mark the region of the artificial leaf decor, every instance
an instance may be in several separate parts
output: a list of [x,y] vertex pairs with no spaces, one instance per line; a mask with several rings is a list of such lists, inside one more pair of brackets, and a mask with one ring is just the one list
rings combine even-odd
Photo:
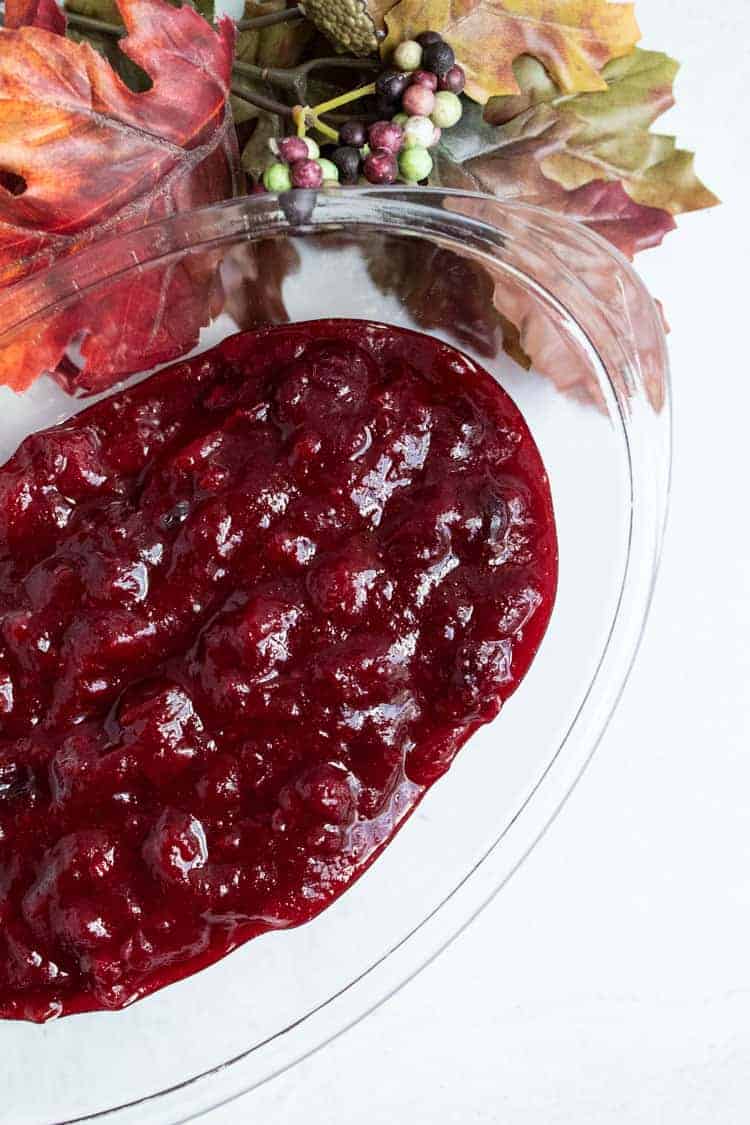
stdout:
[[[172,212],[229,197],[238,187],[235,134],[227,109],[234,40],[233,25],[223,20],[215,31],[193,8],[174,8],[163,0],[119,0],[127,34],[121,49],[150,76],[151,89],[135,94],[88,44],[76,43],[33,26],[0,31],[0,166],[21,190],[0,192],[0,286],[9,284],[118,231],[129,230]],[[118,296],[110,293],[106,320],[121,345],[111,350],[103,323],[82,341],[82,354],[91,378],[105,383],[114,365],[120,375],[128,365],[123,349],[130,350],[135,364],[147,334],[151,352],[161,358],[178,353],[206,318],[205,294],[208,278],[188,290],[195,297],[184,305],[179,332],[159,318],[166,304],[163,286],[175,284],[174,271],[166,271],[159,285],[153,277],[136,303],[125,291]],[[56,368],[73,332],[89,331],[87,326],[50,322],[41,340],[37,329],[25,348],[18,338],[11,353],[0,351],[0,380],[21,390],[43,370]]]
[[627,58],[609,64],[602,72],[609,82],[605,91],[564,97],[545,79],[539,64],[528,58],[522,72],[528,107],[507,120],[507,98],[492,99],[484,109],[468,105],[459,126],[444,135],[435,178],[447,186],[474,188],[504,199],[530,203],[563,213],[591,225],[629,255],[657,244],[674,226],[673,215],[714,205],[718,200],[695,175],[692,154],[677,148],[675,139],[648,131],[655,119],[673,104],[672,86],[678,65],[665,55],[636,50]]
[[9,28],[16,28],[26,26],[33,26],[53,32],[60,35],[64,34],[66,25],[64,13],[54,0],[7,0],[5,7],[5,26]]
[[387,55],[400,41],[429,29],[439,31],[453,48],[466,73],[466,94],[483,104],[494,95],[519,93],[512,63],[521,55],[531,55],[540,60],[561,90],[567,93],[606,89],[606,83],[599,70],[610,60],[628,54],[640,36],[632,4],[612,3],[607,0],[401,0],[387,14],[388,37],[382,50]]
[[[640,49],[634,4],[617,0],[301,0],[246,0],[238,26],[218,17],[212,0],[65,0],[66,19],[54,0],[5,0],[0,43],[0,291],[93,244],[140,228],[155,220],[228,198],[246,186],[256,192],[402,181],[483,193],[507,203],[525,203],[577,221],[607,239],[629,258],[660,243],[681,213],[712,207],[718,200],[697,176],[693,156],[653,125],[673,103],[677,63],[662,52]],[[136,286],[110,285],[106,301],[90,298],[84,311],[55,314],[31,335],[14,329],[14,347],[0,345],[0,381],[21,390],[46,370],[73,392],[102,390],[124,374],[185,352],[223,300],[219,255],[213,253],[146,270]],[[500,344],[524,366],[534,365],[565,388],[581,389],[582,375],[551,339],[554,328],[525,306],[524,296],[478,275],[476,264],[436,249],[429,281],[408,246],[395,240],[387,265],[371,263],[377,285],[401,296],[424,329],[433,326],[437,309],[455,304],[455,334],[472,349],[491,354]],[[225,268],[247,280],[229,313],[239,325],[284,320],[283,284],[297,260],[278,243],[230,254]],[[0,332],[14,321],[13,302],[0,301]],[[403,148],[378,152],[397,131]]]
[[[673,85],[679,65],[665,54],[635,49],[628,57],[611,62],[602,72],[607,84],[605,91],[568,97],[559,94],[539,102],[524,113],[500,125],[495,134],[498,144],[530,136],[561,138],[563,143],[554,144],[542,160],[542,172],[569,191],[597,180],[620,181],[634,202],[676,214],[709,207],[718,202],[695,175],[693,155],[676,147],[675,138],[648,132],[657,117],[674,104]],[[485,119],[493,123],[495,113],[502,114],[502,98],[486,106]]]

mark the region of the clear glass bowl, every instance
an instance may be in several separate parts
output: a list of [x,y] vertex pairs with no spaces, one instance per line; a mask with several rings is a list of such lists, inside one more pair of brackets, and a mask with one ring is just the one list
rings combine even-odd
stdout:
[[[99,1119],[145,1123],[183,1121],[260,1084],[345,1030],[404,983],[448,943],[509,878],[551,821],[589,759],[619,697],[639,643],[654,582],[667,503],[670,453],[669,389],[664,339],[658,311],[626,261],[596,235],[555,215],[467,194],[437,190],[381,189],[255,196],[180,216],[100,244],[0,295],[0,357],[27,339],[45,339],[60,322],[78,326],[63,366],[74,372],[87,336],[104,330],[108,310],[118,311],[104,346],[132,338],[119,287],[129,286],[143,315],[155,288],[160,295],[159,329],[140,335],[136,362],[124,349],[120,375],[140,376],[168,351],[203,350],[243,325],[272,320],[356,316],[431,331],[466,351],[493,372],[524,412],[550,473],[559,532],[560,585],[550,628],[531,672],[497,720],[476,734],[376,864],[338,902],[307,927],[260,936],[216,965],[121,1012],[85,1014],[42,1026],[0,1023],[5,1112],[15,1124]],[[24,434],[70,415],[92,400],[68,395],[46,375],[21,396],[1,389],[0,455],[8,455]],[[218,267],[222,278],[203,307],[200,335],[178,331],[187,316],[182,280],[210,277]],[[524,371],[503,352],[503,334],[509,349],[521,341],[539,370]]]

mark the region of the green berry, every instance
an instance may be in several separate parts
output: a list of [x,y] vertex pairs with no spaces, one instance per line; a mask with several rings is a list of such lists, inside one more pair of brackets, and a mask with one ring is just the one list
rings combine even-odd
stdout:
[[427,178],[431,173],[433,166],[433,160],[427,149],[421,146],[416,145],[409,148],[404,148],[399,155],[399,172],[404,180],[411,183],[416,183]]
[[395,67],[403,71],[412,71],[418,69],[422,60],[422,46],[414,40],[405,40],[398,45],[393,54],[393,62]]
[[434,124],[442,129],[453,127],[461,118],[463,110],[460,98],[455,94],[449,91],[440,91],[435,96],[435,105],[430,115]]
[[320,155],[320,148],[315,140],[306,136],[303,139],[308,148],[309,158],[316,161]]
[[323,182],[329,181],[339,182],[339,170],[335,164],[330,160],[322,157],[318,157],[317,162],[323,171]]
[[266,168],[263,174],[263,183],[266,189],[271,192],[281,193],[290,190],[292,186],[290,170],[288,165],[278,162],[270,165]]

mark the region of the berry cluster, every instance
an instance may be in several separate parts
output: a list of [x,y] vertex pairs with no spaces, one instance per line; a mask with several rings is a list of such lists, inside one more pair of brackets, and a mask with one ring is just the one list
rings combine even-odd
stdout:
[[432,149],[439,143],[442,130],[454,126],[462,117],[462,105],[459,96],[465,85],[465,72],[456,62],[453,50],[436,31],[425,31],[415,39],[401,42],[393,53],[391,65],[380,73],[373,84],[336,100],[339,105],[366,95],[374,95],[379,119],[367,126],[355,118],[344,123],[336,135],[332,130],[324,129],[337,142],[324,146],[324,156],[315,141],[306,136],[287,137],[271,145],[278,160],[266,169],[262,183],[267,190],[279,192],[295,187],[316,188],[326,183],[357,184],[361,177],[373,184],[418,183],[428,179],[433,167]]
[[310,137],[286,136],[280,142],[270,141],[271,147],[278,159],[266,168],[263,177],[263,186],[270,191],[280,193],[293,188],[318,188],[325,182],[338,182],[338,170],[329,160],[324,158],[316,141]]

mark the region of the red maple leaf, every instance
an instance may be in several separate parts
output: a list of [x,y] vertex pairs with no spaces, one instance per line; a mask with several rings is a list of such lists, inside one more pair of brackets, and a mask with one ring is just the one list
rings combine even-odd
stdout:
[[64,12],[55,0],[6,0],[4,11],[4,27],[9,28],[17,28],[27,26],[35,26],[58,34],[63,36],[66,28],[66,18]]
[[[0,168],[5,173],[0,198],[0,287],[14,283],[98,242],[103,256],[108,252],[107,239],[176,213],[232,196],[239,188],[236,141],[227,105],[234,45],[234,26],[224,18],[215,30],[191,7],[174,8],[164,0],[117,0],[127,32],[120,49],[149,75],[152,88],[139,94],[127,88],[109,64],[87,44],[76,43],[37,26],[0,30]],[[22,391],[43,371],[51,371],[71,389],[100,390],[133,371],[173,358],[191,346],[208,317],[217,286],[214,256],[206,255],[149,268],[18,330],[9,322],[9,314],[0,314],[0,332],[14,329],[0,344],[0,381]],[[29,18],[41,20],[47,0],[34,0],[24,8]],[[54,270],[41,276],[55,300]]]

